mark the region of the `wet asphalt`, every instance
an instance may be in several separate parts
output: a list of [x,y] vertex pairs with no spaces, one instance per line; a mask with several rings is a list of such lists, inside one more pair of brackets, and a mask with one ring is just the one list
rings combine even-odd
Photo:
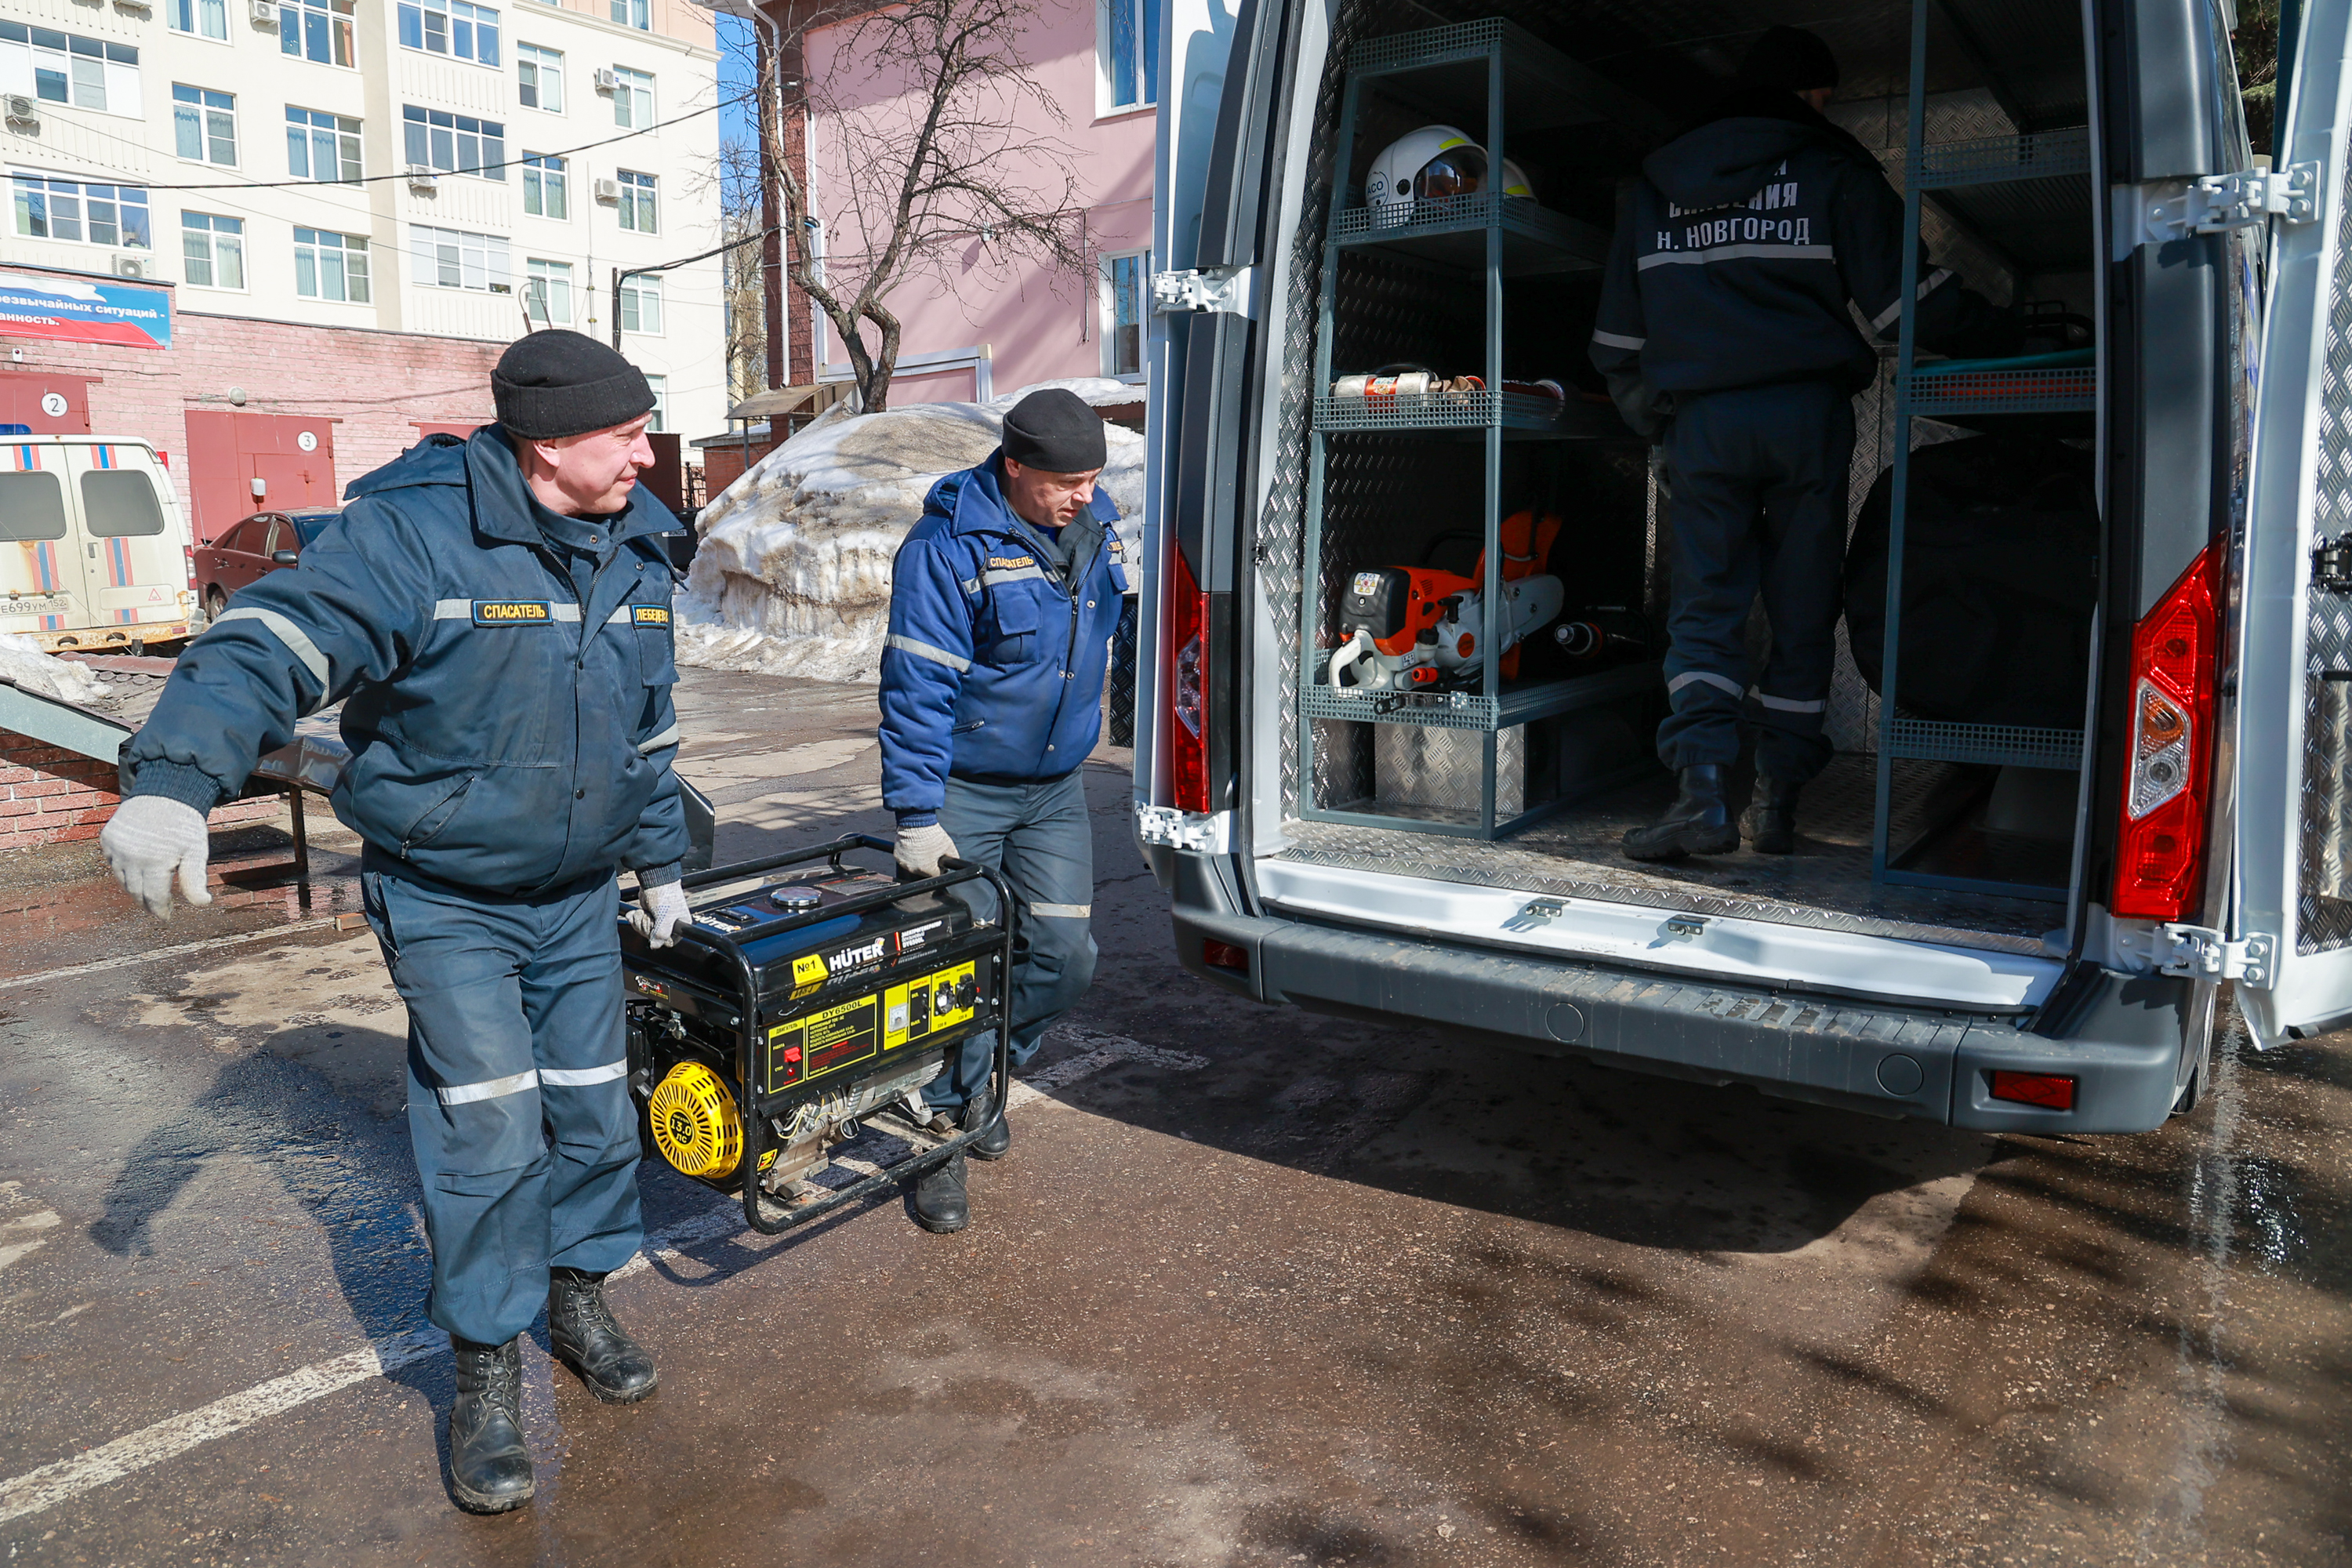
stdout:
[[[533,1341],[525,1369],[540,1492],[529,1510],[478,1520],[449,1505],[437,1425],[451,1395],[446,1356],[415,1348],[426,1262],[401,1108],[402,1014],[354,909],[350,839],[316,813],[310,900],[266,885],[154,926],[113,890],[86,847],[0,858],[0,1561],[47,1563],[852,1564],[2330,1563],[2352,1561],[2352,1051],[2341,1037],[2258,1055],[2230,1027],[2204,1103],[2157,1132],[2133,1138],[1990,1139],[1243,1004],[1184,976],[1170,959],[1165,903],[1130,843],[1124,753],[1105,750],[1087,771],[1097,827],[1098,984],[1032,1072],[1050,1091],[1015,1112],[1012,1156],[974,1171],[972,1228],[932,1237],[890,1204],[773,1241],[729,1225],[718,1196],[655,1164],[642,1172],[650,1226],[682,1241],[610,1289],[617,1310],[660,1358],[661,1393],[642,1407],[602,1407]],[[846,829],[881,833],[870,689],[689,670],[683,769],[720,803],[722,858],[775,852]],[[217,845],[265,861],[283,837],[255,828]],[[388,1373],[336,1373],[372,1342],[395,1351]]]

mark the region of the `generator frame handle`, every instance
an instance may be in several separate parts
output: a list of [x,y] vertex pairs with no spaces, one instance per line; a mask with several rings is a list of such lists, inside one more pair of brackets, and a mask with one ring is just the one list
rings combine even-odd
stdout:
[[[744,1131],[742,1206],[747,1224],[761,1234],[778,1235],[891,1190],[946,1162],[990,1132],[1004,1115],[1011,1085],[1011,994],[1017,912],[1002,873],[986,865],[943,857],[942,874],[853,896],[824,911],[829,920],[842,918],[892,905],[909,897],[939,893],[971,881],[986,881],[996,894],[1002,933],[996,986],[997,1034],[992,1072],[993,1114],[985,1125],[960,1132],[926,1154],[898,1162],[774,1223],[761,1214],[761,1160],[768,1146],[770,1127],[751,1089],[759,1016],[759,985],[755,969],[733,938],[688,921],[677,927],[679,935],[733,963],[738,986],[737,1085]],[[809,849],[722,866],[682,879],[683,889],[694,889],[824,858],[842,870],[841,855],[856,847],[891,854],[892,841],[865,834],[851,834]]]

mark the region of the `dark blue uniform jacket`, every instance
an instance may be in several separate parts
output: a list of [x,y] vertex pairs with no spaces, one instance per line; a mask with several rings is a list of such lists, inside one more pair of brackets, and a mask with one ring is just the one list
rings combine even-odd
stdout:
[[[1847,309],[1851,300],[1874,335],[1893,340],[1902,301],[1903,205],[1873,158],[1847,135],[1782,92],[1790,118],[1739,113],[1702,125],[1651,154],[1622,203],[1590,352],[1629,424],[1644,436],[1656,434],[1677,395],[1811,380],[1827,380],[1854,392],[1875,379],[1878,356]],[[1965,289],[1948,270],[1928,268],[1923,250],[1916,283],[1920,342],[1947,353],[1998,352],[2002,324],[1985,300]]]
[[688,844],[672,763],[677,749],[670,566],[655,536],[679,525],[641,486],[602,544],[613,548],[582,604],[570,572],[541,534],[517,459],[495,425],[465,440],[437,435],[349,486],[344,514],[303,552],[299,567],[264,576],[184,654],[150,720],[123,750],[125,794],[172,795],[205,811],[237,793],[257,756],[289,742],[299,717],[341,700],[341,731],[353,755],[331,797],[336,815],[374,847],[438,881],[503,895],[549,890],[621,866],[671,880]]
[[946,476],[935,484],[895,559],[888,635],[879,671],[884,804],[900,815],[936,812],[950,775],[982,783],[1049,781],[1078,768],[1097,742],[1108,654],[1127,586],[1125,545],[1116,527],[1117,509],[1098,488],[1087,512],[1063,530],[1078,549],[1066,574],[1041,534],[1012,513],[1003,499],[1001,451],[975,468]]

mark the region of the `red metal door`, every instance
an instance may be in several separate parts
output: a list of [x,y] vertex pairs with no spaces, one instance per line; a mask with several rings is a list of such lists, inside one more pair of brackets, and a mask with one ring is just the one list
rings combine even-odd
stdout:
[[189,453],[189,488],[193,502],[194,537],[200,548],[241,519],[261,510],[278,510],[335,506],[340,499],[333,468],[332,419],[318,416],[191,410],[186,415]]

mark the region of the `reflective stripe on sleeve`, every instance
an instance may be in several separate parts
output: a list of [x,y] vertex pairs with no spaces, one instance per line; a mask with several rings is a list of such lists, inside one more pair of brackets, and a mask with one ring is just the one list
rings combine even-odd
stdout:
[[928,659],[960,671],[968,671],[971,666],[970,660],[914,638],[892,633],[887,639],[887,645],[912,656]]
[[1718,674],[1704,671],[1685,671],[1668,680],[1667,687],[1670,695],[1693,683],[1702,683],[1720,689],[1737,699],[1745,696],[1745,690],[1737,681]]
[[593,1068],[578,1069],[540,1069],[537,1076],[542,1084],[549,1087],[586,1087],[617,1080],[625,1077],[629,1069],[625,1059]]
[[1761,706],[1769,710],[1796,713],[1818,713],[1826,712],[1826,700],[1804,700],[1787,699],[1766,694],[1752,687],[1748,693]]
[[1042,918],[1088,919],[1091,914],[1091,904],[1067,904],[1031,903],[1027,907],[1031,914]]
[[331,685],[329,661],[302,629],[278,611],[263,607],[245,606],[228,609],[213,623],[215,626],[243,618],[259,622],[296,658],[318,682],[322,700]]
[[1644,346],[1646,339],[1643,337],[1631,337],[1596,330],[1591,335],[1591,341],[1601,345],[1631,351],[1639,351]]
[[1735,244],[1692,251],[1660,252],[1640,258],[1636,270],[1666,265],[1701,264],[1737,259],[1780,259],[1834,261],[1833,247],[1823,245],[1759,244]]
[[680,740],[681,731],[679,724],[674,721],[667,728],[638,743],[636,748],[641,754],[648,754],[661,748],[677,743]]
[[443,1106],[453,1106],[505,1097],[536,1088],[541,1080],[537,1070],[527,1070],[508,1077],[469,1084],[440,1088],[435,1093]]

